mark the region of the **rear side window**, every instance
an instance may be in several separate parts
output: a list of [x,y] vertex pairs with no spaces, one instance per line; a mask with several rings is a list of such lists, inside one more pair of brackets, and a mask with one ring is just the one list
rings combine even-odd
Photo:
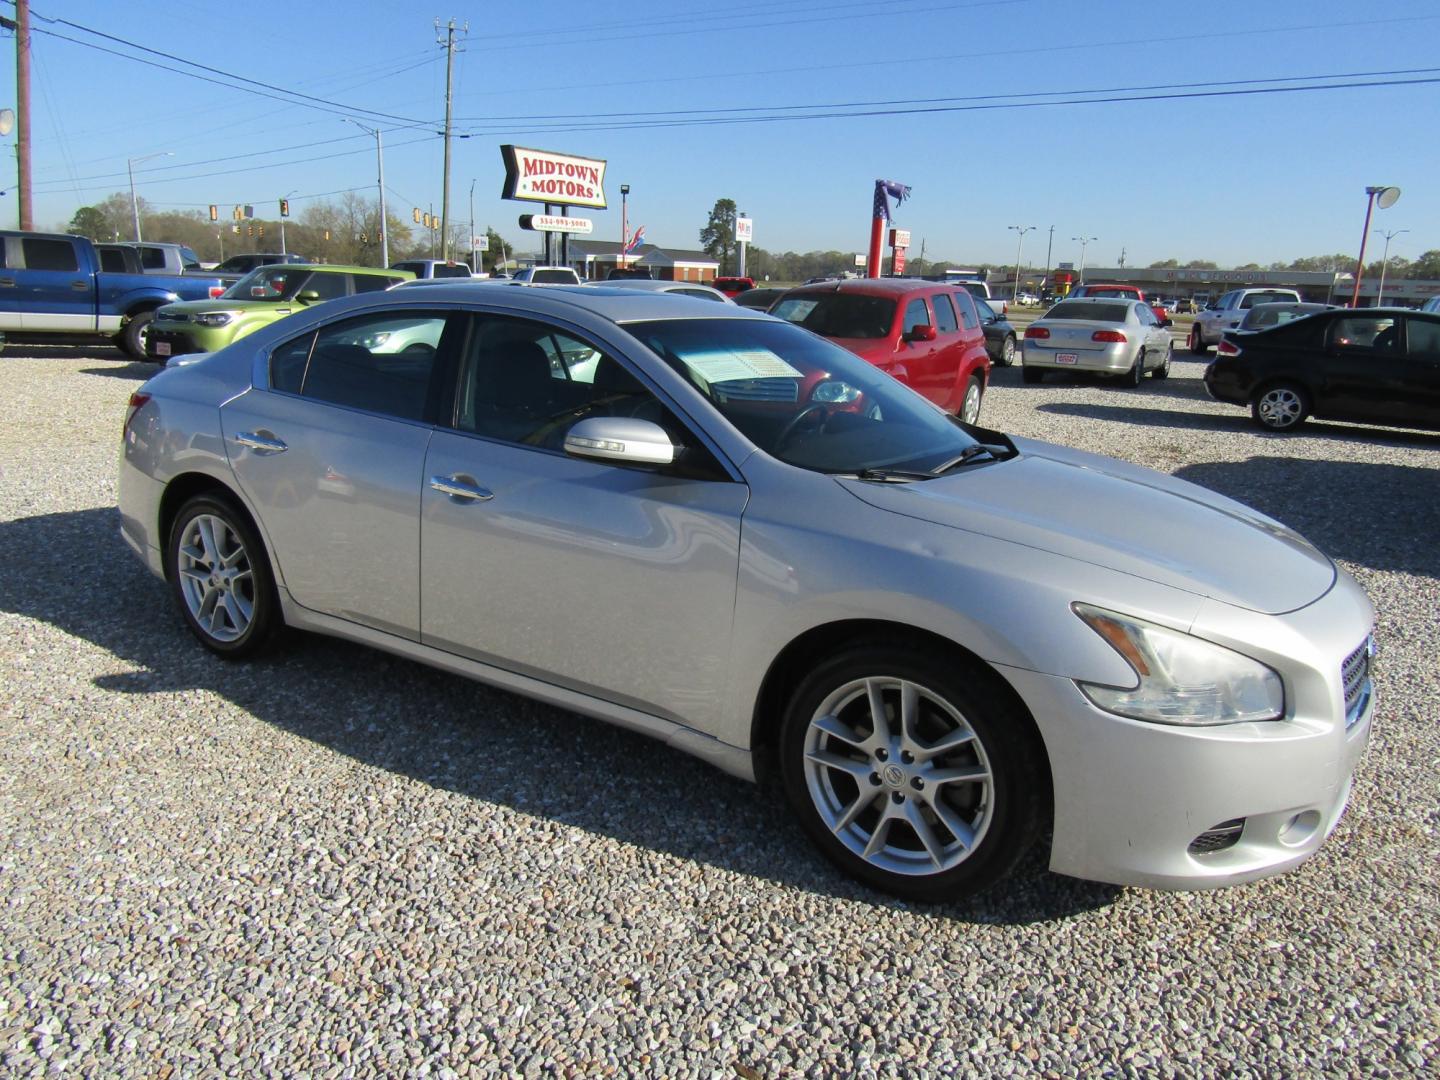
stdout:
[[979,316],[976,304],[985,302],[976,300],[974,294],[967,291],[956,293],[954,299],[959,311],[961,322],[965,329],[973,329],[979,325]]
[[98,249],[100,268],[103,272],[122,273],[126,271],[123,254],[120,250],[112,248]]
[[905,309],[902,331],[903,334],[908,334],[917,326],[931,325],[928,310],[923,298],[916,298],[908,303]]
[[1392,316],[1354,316],[1336,319],[1332,325],[1331,342],[1334,347],[1385,350],[1396,349],[1397,323]]
[[1433,363],[1440,362],[1440,323],[1415,318],[1407,319],[1407,337],[1408,351],[1411,356],[1424,359]]
[[143,269],[165,269],[165,258],[163,249],[151,247],[141,247],[140,251],[141,263]]
[[937,331],[943,333],[955,332],[958,327],[953,306],[949,297],[943,294],[937,294],[931,297],[935,312]]
[[78,271],[78,262],[73,245],[68,241],[33,238],[22,238],[22,245],[25,267],[34,270],[57,271]]

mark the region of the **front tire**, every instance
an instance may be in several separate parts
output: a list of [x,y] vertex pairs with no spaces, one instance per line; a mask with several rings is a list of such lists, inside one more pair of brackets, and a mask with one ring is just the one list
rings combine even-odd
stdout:
[[972,425],[978,422],[982,401],[983,393],[979,376],[972,376],[967,384],[959,417],[963,423]]
[[150,325],[154,317],[154,311],[142,311],[131,315],[119,334],[119,342],[121,349],[136,360],[145,361],[152,359],[147,355],[147,347]]
[[1009,872],[1037,837],[1046,803],[1040,743],[1031,725],[982,665],[956,664],[953,658],[924,651],[882,646],[857,646],[824,662],[796,689],[786,711],[781,736],[781,773],[787,797],[807,835],[838,868],[874,887],[908,899],[930,902],[952,901],[975,894]]
[[281,623],[278,599],[265,550],[247,516],[228,498],[214,493],[194,497],[182,506],[171,529],[166,556],[166,574],[183,619],[203,646],[225,659],[240,659],[255,655],[267,646]]
[[1252,397],[1251,407],[1253,420],[1264,430],[1275,432],[1287,432],[1299,427],[1308,416],[1311,408],[1308,395],[1302,387],[1293,383],[1279,383],[1265,387]]

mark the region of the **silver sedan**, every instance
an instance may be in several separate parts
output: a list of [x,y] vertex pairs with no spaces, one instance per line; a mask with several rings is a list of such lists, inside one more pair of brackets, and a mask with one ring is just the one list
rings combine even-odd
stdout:
[[1023,340],[1023,378],[1026,383],[1039,383],[1047,371],[1082,371],[1118,376],[1124,386],[1138,387],[1147,371],[1154,379],[1168,378],[1174,347],[1168,327],[1147,303],[1110,297],[1063,299],[1027,328]]
[[481,288],[465,283],[358,296],[297,313],[197,362],[163,371],[133,393],[124,425],[119,495],[122,537],[168,587],[200,645],[236,660],[276,643],[282,626],[348,638],[645,733],[747,779],[773,771],[806,833],[843,870],[901,896],[930,901],[960,897],[997,881],[1046,832],[1053,871],[1111,882],[1175,888],[1216,887],[1280,872],[1312,856],[1340,819],[1371,724],[1371,604],[1346,572],[1285,526],[1202,488],[1113,460],[965,426],[862,360],[801,328],[731,304],[603,287]]

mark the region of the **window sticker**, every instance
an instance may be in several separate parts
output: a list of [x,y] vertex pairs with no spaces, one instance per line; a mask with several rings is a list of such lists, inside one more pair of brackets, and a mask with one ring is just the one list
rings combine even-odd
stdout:
[[722,349],[680,354],[680,358],[692,372],[708,384],[765,378],[800,378],[802,373],[772,351],[762,348]]

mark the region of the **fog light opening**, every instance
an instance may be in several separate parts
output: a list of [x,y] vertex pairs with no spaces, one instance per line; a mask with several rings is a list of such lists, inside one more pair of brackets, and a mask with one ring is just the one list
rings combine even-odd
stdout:
[[1194,857],[1212,854],[1233,847],[1239,840],[1243,832],[1246,818],[1238,818],[1222,822],[1200,834],[1188,845],[1187,852]]
[[1319,811],[1311,809],[1294,815],[1279,833],[1279,841],[1288,846],[1301,846],[1312,838],[1320,826],[1321,818]]

